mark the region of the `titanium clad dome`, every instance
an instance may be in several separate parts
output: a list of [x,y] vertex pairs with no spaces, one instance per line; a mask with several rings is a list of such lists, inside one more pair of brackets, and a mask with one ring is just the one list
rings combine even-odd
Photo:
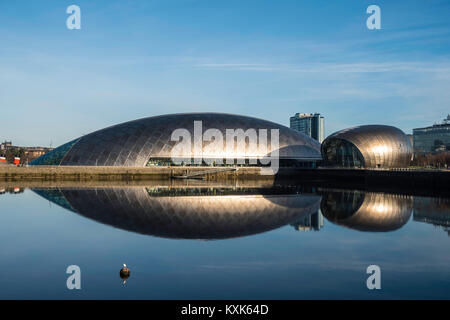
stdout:
[[399,129],[391,126],[379,125],[364,125],[339,131],[327,137],[322,144],[321,151],[325,162],[332,165],[348,167],[387,168],[394,168],[407,167],[411,161],[412,153],[412,148],[408,137]]
[[[162,159],[171,159],[172,148],[179,142],[171,141],[172,133],[177,129],[183,128],[188,130],[194,141],[194,121],[201,121],[203,134],[208,129],[218,129],[223,135],[223,148],[211,148],[211,142],[203,141],[202,150],[196,152],[193,142],[191,148],[184,156],[190,158],[204,157],[223,159],[230,155],[235,159],[243,158],[248,159],[261,158],[273,151],[278,150],[280,159],[289,159],[309,161],[321,161],[320,144],[312,138],[281,125],[269,121],[243,116],[229,114],[207,113],[193,113],[191,114],[181,114],[165,115],[145,118],[120,124],[97,131],[74,140],[33,161],[32,165],[102,166],[124,166],[145,167],[151,158]],[[234,146],[234,149],[224,152],[226,143],[226,129],[242,130],[255,129],[257,133],[262,129],[267,129],[267,149],[263,150],[258,148],[250,139],[245,139],[245,155],[237,149],[237,142]],[[271,129],[279,129],[279,143],[276,149],[272,148]]]

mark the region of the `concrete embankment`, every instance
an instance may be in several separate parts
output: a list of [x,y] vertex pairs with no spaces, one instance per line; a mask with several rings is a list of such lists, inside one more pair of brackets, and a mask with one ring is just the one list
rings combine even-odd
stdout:
[[[111,167],[25,167],[0,166],[0,186],[7,187],[92,187],[157,186],[178,187],[198,185],[200,187],[211,187],[211,183],[216,187],[224,186],[247,187],[269,187],[275,185],[306,185],[322,187],[365,190],[379,192],[389,192],[422,195],[450,195],[450,171],[422,170],[401,171],[389,170],[340,169],[324,168],[315,169],[281,168],[275,176],[261,175],[260,168],[254,167],[240,167],[233,170],[211,173],[211,167],[149,167],[145,168]],[[189,179],[179,179],[192,174],[197,178],[204,178],[203,180]],[[199,176],[194,173],[206,173]]]
[[0,166],[0,181],[20,182],[29,181],[60,182],[77,181],[86,183],[102,181],[108,183],[117,184],[118,180],[126,184],[132,182],[157,181],[170,180],[175,177],[182,177],[191,176],[209,181],[263,181],[269,183],[287,183],[295,184],[310,183],[340,187],[371,188],[378,188],[382,191],[391,188],[398,190],[404,189],[420,189],[442,193],[450,192],[450,171],[424,170],[405,170],[401,171],[393,170],[336,169],[328,168],[310,169],[288,168],[280,168],[275,176],[262,175],[259,167],[240,167],[223,172],[223,168],[217,168],[218,172],[214,172],[214,167],[146,167],[142,168],[128,167],[53,167],[49,166],[25,167]]
[[[273,176],[260,176],[260,168],[255,167],[245,168],[237,168],[237,170],[227,171],[213,172],[211,167],[112,167],[86,167],[64,166],[44,166],[26,167],[0,166],[0,180],[17,181],[31,181],[35,180],[46,181],[113,181],[124,180],[128,181],[151,180],[160,180],[169,179],[173,177],[188,176],[200,172],[206,172],[203,176],[206,180],[227,179],[266,179],[273,180]],[[197,178],[202,178],[198,175]]]
[[318,169],[306,169],[302,170],[290,169],[285,169],[280,171],[275,180],[293,179],[300,182],[306,182],[311,181],[320,185],[326,185],[330,187],[363,189],[368,190],[384,192],[399,192],[406,191],[411,192],[413,189],[416,194],[441,194],[446,195],[450,194],[450,170],[388,170],[354,169],[326,168],[320,168]]
[[0,189],[13,188],[98,188],[140,188],[144,187],[151,188],[269,188],[273,187],[273,181],[261,180],[252,179],[252,180],[241,179],[214,181],[187,179],[140,180],[106,180],[102,181],[98,180],[82,181],[56,180],[21,180],[9,181],[0,179]]

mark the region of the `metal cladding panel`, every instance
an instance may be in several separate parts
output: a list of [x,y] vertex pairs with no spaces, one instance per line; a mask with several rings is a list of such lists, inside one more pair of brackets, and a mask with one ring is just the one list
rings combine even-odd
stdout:
[[[200,155],[195,153],[193,143],[191,150],[182,157],[194,158],[198,157],[209,158],[260,158],[273,151],[271,144],[271,129],[279,129],[279,143],[278,147],[280,159],[321,160],[320,144],[316,141],[305,135],[275,123],[250,117],[227,114],[205,113],[198,113],[194,114],[179,114],[151,117],[128,122],[97,131],[82,137],[65,156],[60,165],[99,166],[135,166],[140,167],[145,166],[149,158],[172,158],[172,148],[178,143],[171,140],[171,136],[175,129],[183,128],[188,130],[194,142],[194,121],[202,121],[203,133],[210,128],[218,129],[223,134],[223,146],[206,141],[202,143],[203,150]],[[255,129],[258,134],[259,129],[267,129],[267,150],[259,150],[255,144],[246,139],[245,144],[245,154],[240,153],[236,146],[228,153],[224,152],[226,143],[226,129],[241,130]],[[214,144],[218,148],[213,148]]]
[[399,129],[391,126],[377,125],[365,125],[342,130],[335,133],[326,138],[322,145],[322,153],[327,144],[334,139],[339,139],[347,141],[353,144],[360,152],[364,159],[365,167],[371,167],[394,168],[407,167],[410,163],[413,150],[408,137]]
[[[321,206],[321,210],[325,217],[336,224],[361,231],[380,232],[384,232],[396,230],[400,228],[408,222],[412,214],[413,208],[413,197],[409,196],[388,194],[374,193],[369,192],[365,193],[361,193],[356,191],[344,192],[341,191],[337,192],[325,192],[322,199]],[[326,204],[336,202],[335,196],[344,204],[345,200],[349,201],[348,206],[340,205],[345,210],[334,211],[332,207]],[[353,204],[351,200],[358,198],[359,196],[363,198],[361,203],[355,202]]]
[[[264,195],[188,196],[151,196],[146,188],[121,188],[59,189],[58,199],[63,197],[69,208],[79,214],[102,223],[133,232],[167,238],[200,239],[221,239],[244,236],[268,231],[285,225],[303,217],[317,212],[320,206],[321,195],[312,194]],[[50,195],[54,197],[55,191],[49,190]],[[41,195],[46,191],[40,190]]]

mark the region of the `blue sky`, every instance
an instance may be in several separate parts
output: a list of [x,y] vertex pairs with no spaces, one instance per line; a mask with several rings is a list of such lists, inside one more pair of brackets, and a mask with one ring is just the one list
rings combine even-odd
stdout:
[[[222,112],[249,115],[288,125],[290,116],[297,112],[321,112],[326,118],[326,135],[343,128],[363,124],[392,124],[410,134],[412,128],[431,124],[444,118],[450,110],[450,1],[437,0],[381,1],[310,1],[216,0],[108,1],[0,1],[0,140],[11,139],[17,145],[59,145],[76,137],[113,124],[148,116],[179,112]],[[82,30],[67,30],[66,25],[66,8],[73,3],[81,7]],[[366,9],[371,3],[381,7],[381,30],[368,30],[366,26]]]

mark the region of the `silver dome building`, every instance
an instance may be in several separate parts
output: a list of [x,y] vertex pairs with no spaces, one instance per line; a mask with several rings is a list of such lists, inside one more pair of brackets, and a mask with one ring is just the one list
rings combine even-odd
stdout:
[[[33,161],[31,165],[91,166],[116,166],[143,167],[151,165],[169,165],[180,164],[173,161],[174,148],[178,142],[173,140],[173,134],[179,129],[193,137],[191,146],[180,154],[176,155],[183,159],[192,159],[192,163],[184,162],[182,164],[204,164],[202,160],[198,163],[194,159],[211,160],[208,164],[225,163],[224,159],[232,158],[244,164],[258,164],[260,160],[275,151],[279,154],[280,166],[287,165],[313,167],[317,161],[321,161],[320,144],[316,141],[305,135],[278,124],[272,122],[250,117],[229,114],[207,113],[193,113],[191,114],[175,114],[150,117],[124,123],[103,129],[81,137],[63,145]],[[226,138],[228,130],[240,131],[245,134],[253,132],[259,134],[265,129],[267,133],[265,141],[266,148],[260,148],[261,135],[256,140],[246,135],[242,140],[233,140],[233,148],[227,148],[226,141],[216,141],[216,137],[208,139],[204,137],[210,129]],[[195,127],[195,123],[201,123],[200,133]],[[272,133],[274,129],[277,133],[275,139]],[[196,147],[195,141],[199,141],[200,145]],[[201,134],[200,140],[195,136]]]
[[339,131],[327,137],[322,144],[321,151],[325,164],[334,166],[349,167],[382,168],[396,168],[407,167],[411,160],[413,150],[408,137],[399,129],[391,126],[379,125],[363,125]]

